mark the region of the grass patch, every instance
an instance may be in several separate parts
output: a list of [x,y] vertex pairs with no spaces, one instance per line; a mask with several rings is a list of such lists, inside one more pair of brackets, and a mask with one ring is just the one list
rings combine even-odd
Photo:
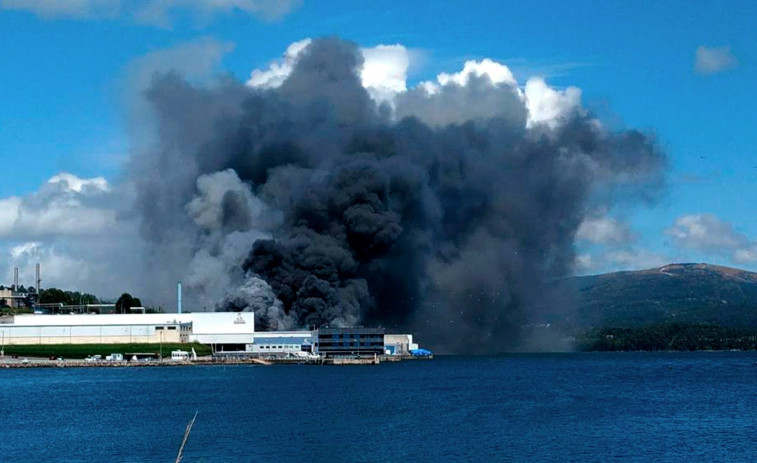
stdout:
[[9,345],[4,348],[6,356],[15,355],[22,357],[61,357],[71,359],[82,359],[92,355],[100,355],[105,356],[114,353],[161,353],[164,358],[170,357],[171,351],[176,350],[190,351],[194,348],[198,356],[211,355],[211,347],[196,343],[162,343],[162,352],[160,343],[131,343],[129,344],[69,344],[47,345]]

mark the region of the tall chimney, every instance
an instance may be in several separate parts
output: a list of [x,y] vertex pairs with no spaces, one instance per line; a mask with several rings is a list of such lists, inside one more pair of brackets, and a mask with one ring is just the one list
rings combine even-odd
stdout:
[[40,263],[36,263],[36,292],[39,299],[40,289],[41,280],[40,273]]
[[19,286],[18,279],[19,281],[18,271],[18,267],[14,267],[14,276],[13,291],[17,291]]
[[182,283],[179,281],[177,285],[177,311],[180,315],[182,312]]

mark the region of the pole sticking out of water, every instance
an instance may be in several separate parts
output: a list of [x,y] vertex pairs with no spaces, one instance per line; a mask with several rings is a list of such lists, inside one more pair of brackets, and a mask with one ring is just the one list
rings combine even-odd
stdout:
[[193,418],[188,424],[185,431],[184,435],[175,463],[180,463],[183,457],[183,451],[186,443],[191,432],[191,430],[195,422],[196,417],[199,411],[196,411]]

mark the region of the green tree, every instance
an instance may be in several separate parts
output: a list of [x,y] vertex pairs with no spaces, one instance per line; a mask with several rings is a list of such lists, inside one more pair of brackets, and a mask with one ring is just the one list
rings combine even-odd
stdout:
[[97,297],[88,293],[82,293],[78,291],[74,291],[74,292],[61,290],[57,288],[40,289],[39,300],[40,303],[61,303],[67,305],[94,304],[99,302]]
[[129,313],[129,309],[132,307],[142,307],[142,304],[139,298],[135,298],[128,293],[123,293],[119,298],[116,303],[116,313]]
[[67,299],[66,293],[64,291],[57,288],[50,288],[46,289],[41,289],[40,292],[39,303],[61,303],[68,304]]
[[26,297],[24,299],[24,304],[26,308],[33,308],[36,304],[37,298],[37,294],[35,293],[27,293]]

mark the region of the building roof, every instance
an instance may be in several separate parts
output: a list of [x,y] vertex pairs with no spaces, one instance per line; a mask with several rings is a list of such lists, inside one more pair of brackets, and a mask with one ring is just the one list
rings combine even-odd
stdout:
[[195,334],[247,334],[254,333],[254,312],[199,312],[195,313],[121,314],[59,314],[53,315],[31,314],[14,315],[13,325],[57,326],[86,325],[108,325],[169,324],[192,323]]

